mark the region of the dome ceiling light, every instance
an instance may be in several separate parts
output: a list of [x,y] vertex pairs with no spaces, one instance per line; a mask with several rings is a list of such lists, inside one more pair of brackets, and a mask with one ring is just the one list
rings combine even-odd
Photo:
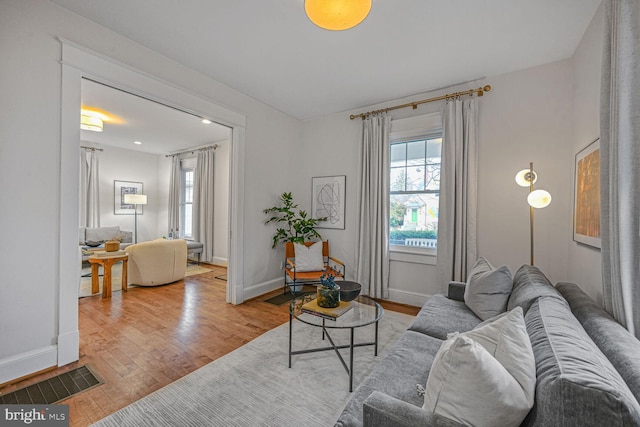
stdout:
[[372,0],[305,0],[305,11],[308,17],[313,23],[319,27],[327,30],[336,31],[346,30],[354,27],[361,23],[368,15],[371,9],[372,4]]

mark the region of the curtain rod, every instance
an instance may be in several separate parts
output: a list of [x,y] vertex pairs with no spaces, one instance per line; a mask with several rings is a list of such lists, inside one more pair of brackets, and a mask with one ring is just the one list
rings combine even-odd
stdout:
[[212,145],[205,146],[201,147],[198,147],[177,152],[165,155],[165,157],[172,157],[187,153],[191,153],[192,154],[198,151],[205,151],[211,149],[216,150],[219,146],[219,144],[214,144]]
[[80,148],[93,151],[103,151],[105,150],[100,148],[94,147],[84,146],[80,146]]
[[483,96],[484,92],[488,92],[492,89],[490,85],[484,85],[486,86],[475,89],[443,95],[438,97],[417,101],[395,106],[354,115],[350,115],[351,120],[360,117],[364,120],[369,116],[398,109],[410,107],[416,109],[418,105],[422,104],[451,98],[455,98],[460,96],[471,95],[475,93],[479,96]]

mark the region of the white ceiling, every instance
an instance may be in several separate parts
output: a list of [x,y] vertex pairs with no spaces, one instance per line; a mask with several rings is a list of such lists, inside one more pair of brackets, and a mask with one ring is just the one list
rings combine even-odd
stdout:
[[[97,108],[110,118],[105,120],[103,132],[81,130],[81,140],[85,142],[157,154],[166,154],[185,149],[197,147],[217,142],[230,141],[232,129],[215,123],[203,125],[201,118],[175,109],[89,80],[83,80],[81,90],[83,107]],[[133,141],[141,141],[142,145],[135,145]]]
[[332,33],[314,26],[306,17],[302,0],[51,0],[149,48],[299,119],[307,119],[378,103],[484,77],[513,71],[571,57],[601,0],[373,0],[372,11],[363,23],[351,30]]

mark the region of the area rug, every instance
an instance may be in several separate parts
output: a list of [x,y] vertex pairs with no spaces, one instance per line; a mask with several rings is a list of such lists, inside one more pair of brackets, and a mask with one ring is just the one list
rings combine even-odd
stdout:
[[[334,352],[310,353],[293,357],[292,368],[288,368],[288,344],[289,324],[285,323],[221,358],[214,361],[169,385],[108,416],[94,425],[99,427],[146,426],[287,426],[324,427],[333,426],[351,395],[348,390],[348,376]],[[356,348],[354,362],[354,390],[383,356],[390,346],[397,341],[414,317],[385,310],[385,315],[380,322],[379,357],[373,357],[373,347]],[[327,345],[321,338],[321,329],[294,320],[293,349],[297,350]],[[374,326],[356,329],[355,336],[356,343],[373,339]],[[337,344],[349,343],[349,330],[334,330],[332,336]],[[348,359],[348,350],[344,350],[343,356]]]
[[[122,277],[122,263],[117,263],[112,268],[112,292],[118,292],[122,290],[122,285],[121,281]],[[81,277],[79,293],[79,298],[87,297],[93,295],[91,292],[91,276],[87,277]],[[188,264],[186,270],[185,276],[191,276],[201,274],[212,271],[211,269],[195,264]],[[103,270],[100,266],[99,292],[95,295],[101,294],[102,290]],[[82,276],[91,273],[91,267],[82,268]]]

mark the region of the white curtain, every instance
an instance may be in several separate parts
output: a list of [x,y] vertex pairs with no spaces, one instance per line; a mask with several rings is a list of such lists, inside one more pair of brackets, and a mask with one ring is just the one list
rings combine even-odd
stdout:
[[606,309],[635,336],[640,337],[640,215],[640,194],[637,189],[640,182],[640,99],[638,95],[640,86],[640,3],[636,0],[608,0],[606,4],[606,20],[601,89],[601,209],[603,296]]
[[363,285],[363,293],[375,298],[389,298],[389,292],[389,152],[389,138],[391,123],[391,117],[386,114],[369,117],[363,121],[360,165],[359,218],[359,227],[357,237],[357,250],[355,268],[355,280]]
[[210,262],[213,260],[214,242],[214,161],[214,150],[203,150],[198,153],[195,175],[194,192],[194,214],[193,219],[195,240],[203,243],[203,251],[201,255],[201,260],[205,262]]
[[85,227],[100,227],[99,173],[99,163],[97,150],[81,149],[80,158],[81,167],[80,188],[80,226]]
[[459,99],[447,100],[443,114],[443,136],[441,166],[440,195],[438,222],[437,260],[439,278],[441,286],[446,286],[450,280],[466,281],[468,271],[476,261],[477,253],[477,234],[476,230],[477,202],[477,102],[475,98]]
[[179,156],[175,155],[172,158],[172,162],[169,188],[168,207],[168,232],[173,230],[174,234],[174,237],[179,237],[180,217],[180,204],[181,182],[181,173],[180,160]]

